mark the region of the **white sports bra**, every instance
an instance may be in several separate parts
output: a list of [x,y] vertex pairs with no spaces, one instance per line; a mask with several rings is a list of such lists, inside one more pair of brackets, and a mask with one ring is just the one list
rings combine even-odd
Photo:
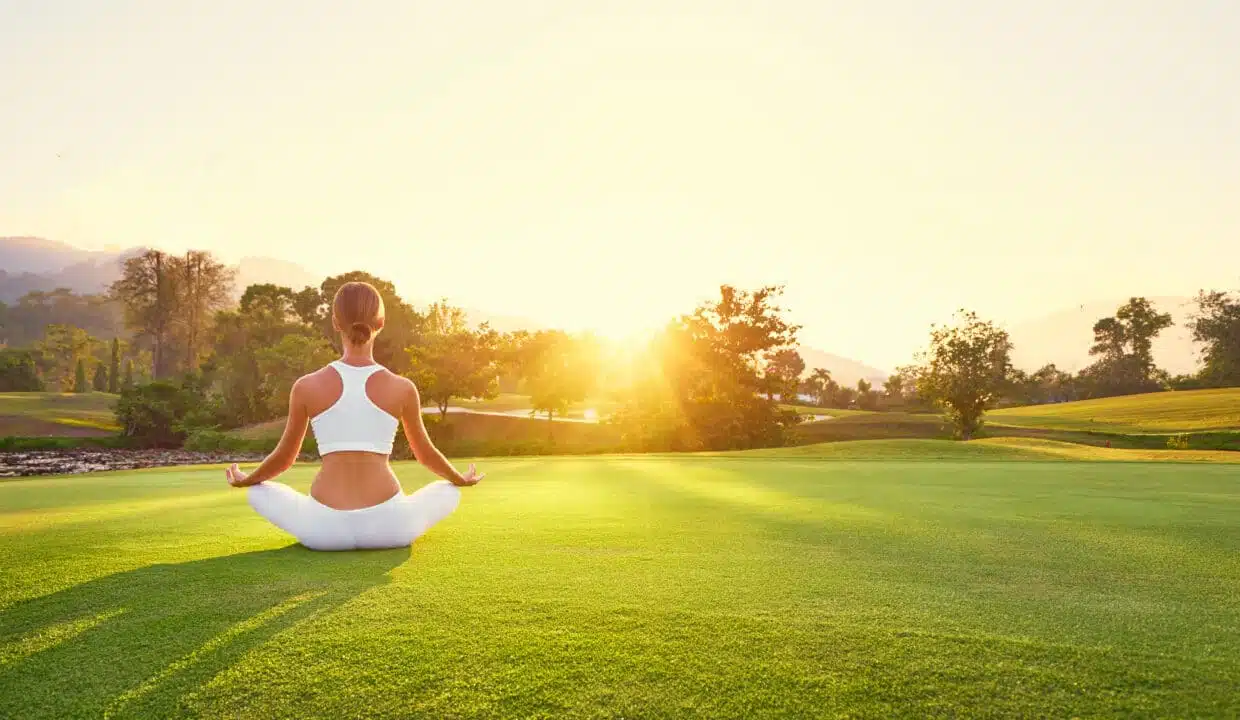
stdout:
[[326,410],[313,417],[310,422],[320,455],[343,451],[361,451],[391,455],[394,436],[399,423],[398,419],[375,405],[366,394],[366,385],[368,377],[384,368],[377,364],[361,367],[349,365],[338,360],[328,364],[337,371],[342,381],[342,392],[337,401]]

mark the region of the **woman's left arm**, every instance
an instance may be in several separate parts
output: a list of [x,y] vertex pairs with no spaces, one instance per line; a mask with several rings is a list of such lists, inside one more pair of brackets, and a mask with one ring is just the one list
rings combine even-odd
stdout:
[[290,391],[289,412],[285,429],[277,446],[252,473],[246,474],[234,464],[225,471],[229,484],[235,487],[245,487],[258,484],[275,478],[292,466],[299,455],[308,426],[308,413],[301,397],[301,382],[300,378]]

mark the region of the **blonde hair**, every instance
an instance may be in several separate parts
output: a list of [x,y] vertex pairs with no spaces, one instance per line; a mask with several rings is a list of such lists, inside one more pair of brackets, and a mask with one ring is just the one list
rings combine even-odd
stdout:
[[337,326],[353,345],[362,345],[370,341],[384,325],[384,306],[381,296],[373,286],[364,282],[347,282],[337,290],[332,303],[333,313]]

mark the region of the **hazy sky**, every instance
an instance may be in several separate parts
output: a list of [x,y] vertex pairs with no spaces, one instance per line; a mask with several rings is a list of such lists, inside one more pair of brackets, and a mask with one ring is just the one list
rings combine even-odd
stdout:
[[441,2],[107,1],[0,0],[0,235],[33,234],[84,246],[205,247],[233,260],[248,254],[290,258],[324,274],[359,267],[393,279],[409,298],[436,298],[561,325],[618,332],[655,324],[692,307],[720,284],[783,283],[806,343],[888,367],[904,362],[926,337],[928,325],[963,305],[1008,323],[1096,298],[1182,294],[1240,283],[1240,4],[1232,0],[986,0]]

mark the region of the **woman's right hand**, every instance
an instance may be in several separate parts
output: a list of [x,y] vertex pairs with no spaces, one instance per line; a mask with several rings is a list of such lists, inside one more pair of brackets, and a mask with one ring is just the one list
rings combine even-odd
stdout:
[[472,486],[477,484],[485,477],[485,473],[478,473],[473,463],[471,463],[467,471],[463,473],[458,481],[454,481],[455,485],[463,487]]

